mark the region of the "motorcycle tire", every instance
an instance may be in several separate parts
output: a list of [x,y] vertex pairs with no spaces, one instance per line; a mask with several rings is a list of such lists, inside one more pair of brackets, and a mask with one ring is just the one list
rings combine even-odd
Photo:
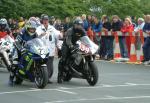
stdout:
[[18,76],[16,76],[15,79],[14,83],[17,85],[21,85],[23,81],[23,79]]
[[72,75],[68,73],[64,76],[63,81],[68,82],[72,79]]
[[99,76],[97,67],[95,63],[93,62],[89,62],[88,67],[88,74],[89,74],[87,78],[87,82],[88,82],[90,86],[95,86],[98,81]]
[[35,70],[35,83],[38,88],[42,89],[47,85],[48,81],[48,76],[47,67],[41,67]]

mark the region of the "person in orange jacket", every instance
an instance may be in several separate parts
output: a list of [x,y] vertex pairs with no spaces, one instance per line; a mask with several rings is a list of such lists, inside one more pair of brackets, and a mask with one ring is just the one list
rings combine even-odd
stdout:
[[131,19],[128,17],[126,18],[125,19],[123,25],[122,29],[121,27],[121,32],[125,33],[129,33],[129,36],[126,36],[126,41],[128,52],[128,56],[130,56],[130,52],[131,42],[131,34],[134,30],[134,27],[133,27]]

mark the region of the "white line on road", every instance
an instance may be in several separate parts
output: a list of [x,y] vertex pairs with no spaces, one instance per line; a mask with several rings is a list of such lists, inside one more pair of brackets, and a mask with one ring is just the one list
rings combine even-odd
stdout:
[[39,90],[41,89],[35,88],[31,88],[30,89],[35,90]]
[[105,100],[117,100],[130,99],[144,99],[148,98],[149,100],[150,96],[141,96],[127,97],[117,97],[111,96],[109,97],[99,98],[85,99],[86,98],[81,99],[77,99],[65,100],[54,101],[48,102],[43,102],[46,103],[64,103],[75,102],[88,101],[92,101]]
[[110,88],[123,87],[129,87],[142,86],[150,86],[150,84],[134,84],[133,86],[133,82],[131,86],[131,83],[127,84],[119,85],[111,85],[103,84],[98,86],[92,87],[82,87],[68,88],[64,88],[60,87],[65,90],[70,89],[90,89],[103,88]]
[[45,91],[49,91],[56,90],[54,91],[58,90],[56,91],[61,90],[71,90],[75,89],[73,90],[78,89],[89,89],[104,88],[109,88],[124,87],[128,87],[143,86],[150,86],[150,84],[137,84],[131,83],[127,83],[123,85],[105,85],[105,84],[93,87],[77,87],[69,88],[63,87],[52,89],[35,89],[31,88],[31,90],[16,91],[4,92],[0,92],[0,95],[9,94],[21,93],[32,92]]
[[68,91],[57,89],[55,90],[57,91],[70,94],[76,95],[78,93]]
[[136,86],[138,84],[132,83],[125,83],[125,84],[133,86]]
[[30,88],[32,90],[28,90],[18,91],[4,92],[0,92],[0,95],[9,94],[23,93],[32,92],[45,91],[57,91],[71,94],[77,94],[77,93],[63,90],[59,89],[42,89]]
[[35,89],[31,90],[27,90],[21,91],[17,91],[5,92],[0,92],[0,95],[7,94],[11,94],[20,93],[33,92],[38,91],[42,91],[39,89]]

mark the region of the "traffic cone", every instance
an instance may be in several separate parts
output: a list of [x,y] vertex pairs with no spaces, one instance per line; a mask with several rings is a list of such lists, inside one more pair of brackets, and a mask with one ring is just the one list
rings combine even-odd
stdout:
[[119,43],[119,39],[117,33],[118,32],[114,32],[115,39],[115,43],[114,54],[114,60],[121,58],[120,48]]
[[144,59],[143,48],[142,48],[144,44],[144,40],[143,31],[142,30],[138,31],[140,32],[140,38],[141,42],[140,55],[140,61],[141,63]]
[[144,59],[144,57],[142,45],[141,44],[140,53],[140,61],[141,63]]
[[135,46],[135,37],[133,36],[131,36],[131,43],[130,52],[130,56],[129,63],[136,63],[137,62],[137,58]]

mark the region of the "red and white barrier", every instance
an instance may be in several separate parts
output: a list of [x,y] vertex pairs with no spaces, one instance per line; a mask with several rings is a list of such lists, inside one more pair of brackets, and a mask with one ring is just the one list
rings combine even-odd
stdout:
[[[132,31],[134,32],[123,33],[120,31],[115,32],[107,31],[109,32],[105,31],[97,33],[94,33],[94,35],[96,35],[100,37],[103,36],[114,36],[115,38],[115,44],[114,48],[115,46],[114,51],[114,59],[119,58],[120,58],[120,49],[118,40],[118,36],[130,36],[131,38],[131,42],[130,47],[131,45],[130,49],[129,62],[135,62],[140,61],[140,63],[143,59],[143,51],[142,47],[144,43],[144,38],[148,37],[149,35],[150,37],[150,35],[146,33],[141,30],[137,31],[139,32],[136,32]],[[135,44],[134,46],[135,42],[135,36],[139,36],[140,38],[141,43],[140,54],[140,59],[138,60],[136,56],[137,54],[136,55]]]

